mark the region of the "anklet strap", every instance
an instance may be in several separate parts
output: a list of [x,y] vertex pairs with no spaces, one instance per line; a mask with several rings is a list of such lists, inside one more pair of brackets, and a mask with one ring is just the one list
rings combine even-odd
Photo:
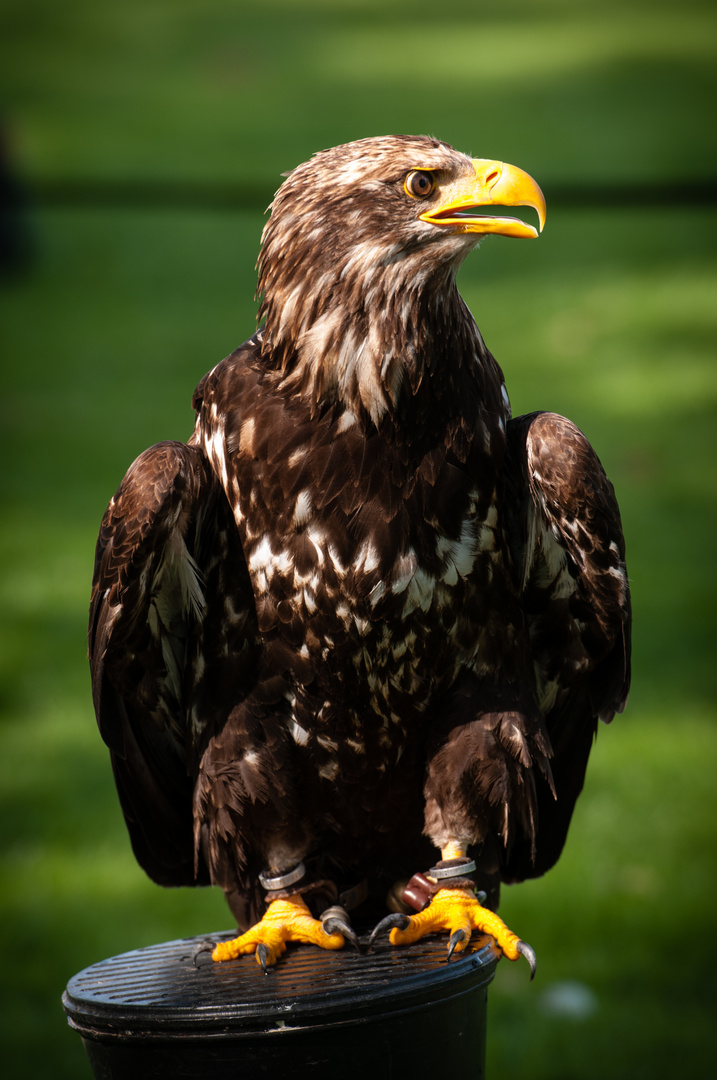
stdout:
[[268,891],[273,891],[287,888],[299,881],[305,876],[306,870],[304,863],[300,862],[295,868],[282,874],[270,876],[268,872],[264,871],[259,874],[259,880],[262,886]]
[[474,860],[466,858],[447,860],[440,862],[427,872],[428,876],[437,880],[442,880],[457,877],[465,876],[475,871],[476,867]]

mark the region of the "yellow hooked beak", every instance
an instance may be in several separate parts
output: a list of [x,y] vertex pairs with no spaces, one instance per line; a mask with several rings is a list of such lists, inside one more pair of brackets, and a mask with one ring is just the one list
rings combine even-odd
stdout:
[[472,159],[474,175],[462,177],[439,188],[437,205],[433,199],[431,208],[420,215],[421,220],[459,232],[485,234],[495,234],[519,238],[537,238],[538,230],[517,218],[501,215],[493,216],[482,213],[484,207],[499,206],[530,206],[538,212],[540,232],[544,227],[546,216],[546,203],[540,187],[527,173],[507,163],[482,159]]

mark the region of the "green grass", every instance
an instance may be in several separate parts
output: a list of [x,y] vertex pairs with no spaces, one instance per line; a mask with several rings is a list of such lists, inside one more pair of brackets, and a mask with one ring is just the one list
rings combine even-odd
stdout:
[[[33,185],[66,178],[252,180],[274,187],[280,173],[323,145],[381,131],[431,131],[474,153],[501,156],[531,170],[546,188],[549,221],[539,243],[488,240],[461,272],[461,287],[506,375],[516,412],[549,407],[571,416],[594,442],[615,484],[622,507],[635,605],[634,689],[627,713],[601,732],[563,860],[546,878],[504,891],[503,913],[539,952],[539,975],[532,986],[519,966],[501,964],[489,996],[489,1080],[700,1077],[707,1073],[714,1012],[715,769],[717,765],[714,653],[717,368],[714,357],[717,211],[691,209],[565,211],[551,202],[551,183],[698,179],[715,173],[709,102],[714,100],[714,14],[707,4],[547,2],[507,1],[497,11],[458,0],[447,17],[431,3],[411,2],[201,3],[53,4],[10,0],[5,6],[0,62],[24,174]],[[3,967],[0,1031],[6,1075],[69,1078],[89,1076],[79,1038],[66,1027],[58,1001],[68,977],[85,965],[133,947],[230,925],[221,898],[210,891],[162,891],[147,880],[132,859],[103,746],[95,729],[84,653],[89,582],[98,520],[130,461],[153,441],[189,436],[191,392],[199,377],[254,329],[254,268],[263,217],[254,213],[57,209],[40,205],[34,213],[35,263],[0,294],[3,367],[3,468],[0,474],[0,810],[4,824],[0,898]],[[546,990],[568,979],[591,989],[597,1010],[582,1020],[546,1012]]]
[[714,98],[716,37],[714,6],[707,0],[687,0],[679,6],[660,0],[506,0],[498,6],[479,0],[455,0],[445,14],[430,0],[260,0],[128,0],[110,5],[84,0],[5,0],[5,27],[0,52],[11,120],[16,122],[29,172],[39,180],[78,176],[253,180],[272,187],[280,174],[320,148],[367,135],[404,131],[437,134],[472,154],[514,161],[542,179],[676,179],[714,175],[717,159],[715,140],[706,138],[706,111]]

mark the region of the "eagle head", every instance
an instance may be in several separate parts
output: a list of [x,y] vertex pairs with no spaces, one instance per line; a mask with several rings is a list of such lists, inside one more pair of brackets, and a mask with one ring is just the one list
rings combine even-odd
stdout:
[[436,336],[456,321],[465,323],[465,309],[455,286],[456,271],[470,250],[488,233],[523,238],[537,237],[539,230],[514,217],[486,212],[494,207],[526,205],[537,210],[541,231],[545,220],[545,201],[538,185],[527,173],[503,162],[470,158],[437,139],[420,136],[393,136],[365,139],[322,151],[292,171],[274,198],[258,259],[262,350],[319,406],[327,399],[339,399],[355,412],[367,414],[374,423],[395,406],[407,375],[414,389],[423,376],[426,356],[436,354]]

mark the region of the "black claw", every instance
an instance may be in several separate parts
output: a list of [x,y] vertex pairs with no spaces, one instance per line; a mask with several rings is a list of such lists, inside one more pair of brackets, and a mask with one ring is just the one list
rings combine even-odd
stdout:
[[449,962],[457,945],[466,939],[467,935],[465,929],[459,928],[452,933],[449,941],[447,959]]
[[256,954],[263,970],[264,974],[268,973],[267,961],[268,957],[268,948],[266,944],[261,942],[256,945]]
[[392,913],[381,920],[375,927],[370,936],[368,946],[369,951],[370,951],[376,939],[379,935],[396,927],[404,931],[410,924],[410,917],[402,913]]
[[199,957],[206,953],[213,953],[215,946],[214,942],[207,940],[200,943],[195,950],[193,956],[193,963],[195,967],[199,967]]
[[531,973],[530,978],[531,982],[534,979],[537,963],[535,952],[530,945],[520,939],[517,944],[517,949],[527,960],[530,966]]
[[361,951],[358,937],[352,927],[345,921],[337,917],[332,917],[327,919],[323,923],[324,931],[328,934],[339,933],[347,939],[355,947],[357,951]]

